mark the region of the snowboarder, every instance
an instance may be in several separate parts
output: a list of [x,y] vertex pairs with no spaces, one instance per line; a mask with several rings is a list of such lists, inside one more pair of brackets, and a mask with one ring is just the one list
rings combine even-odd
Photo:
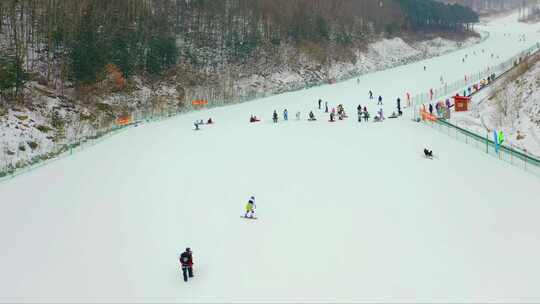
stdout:
[[328,113],[329,112],[328,103],[329,102],[325,102],[325,113]]
[[188,275],[191,279],[194,275],[193,274],[193,261],[192,252],[190,248],[188,247],[180,256],[179,260],[181,265],[183,276],[184,281],[187,282],[188,280]]
[[273,115],[273,122],[276,123],[278,122],[278,115],[276,110],[274,110]]
[[[255,197],[253,196],[251,196],[248,202],[245,207],[246,211],[245,215],[243,216],[246,218],[254,218],[254,211],[256,207],[255,202]],[[251,216],[248,216],[249,215]]]
[[373,93],[370,89],[369,94],[369,98],[372,99],[373,99]]
[[283,113],[284,120],[287,121],[288,121],[288,112],[286,108]]
[[308,120],[311,121],[316,121],[316,118],[313,112],[311,111],[310,111]]
[[433,152],[432,150],[428,150],[426,147],[424,150],[424,154],[426,158],[428,158],[432,159],[433,157]]
[[401,112],[401,100],[398,96],[397,101],[397,105],[398,113]]
[[318,101],[318,105],[319,111],[321,109],[322,105],[322,101],[320,98]]
[[251,115],[250,118],[250,123],[258,122],[261,120],[259,119],[258,119],[256,115]]
[[331,112],[330,114],[330,118],[329,122],[334,122],[335,121],[334,118],[335,115],[334,112]]
[[377,105],[381,105],[382,107],[383,104],[382,99],[383,101],[382,96],[380,96],[378,97],[378,101]]

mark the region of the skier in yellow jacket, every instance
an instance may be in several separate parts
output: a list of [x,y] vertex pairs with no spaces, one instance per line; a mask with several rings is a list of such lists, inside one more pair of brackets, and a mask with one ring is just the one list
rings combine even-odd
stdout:
[[254,211],[256,207],[255,202],[255,197],[253,196],[252,195],[245,207],[246,211],[244,217],[248,218],[254,218]]

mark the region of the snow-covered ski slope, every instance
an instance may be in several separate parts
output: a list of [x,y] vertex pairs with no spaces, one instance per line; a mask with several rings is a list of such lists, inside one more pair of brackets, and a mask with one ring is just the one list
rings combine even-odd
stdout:
[[[368,75],[350,81],[271,97],[247,103],[204,111],[134,128],[79,153],[0,184],[0,301],[107,302],[324,302],[396,301],[403,302],[540,302],[540,262],[540,179],[406,118],[388,119],[383,123],[356,123],[356,104],[361,103],[374,113],[376,101],[367,101],[368,90],[383,96],[387,115],[395,106],[395,98],[410,90],[413,94],[439,85],[441,75],[450,82],[507,59],[540,40],[539,25],[519,25],[513,16],[495,20],[481,29],[491,32],[490,38],[476,46],[433,59]],[[320,97],[334,106],[343,102],[351,118],[331,124],[314,105]],[[188,245],[194,250],[195,278],[186,284],[182,281],[176,256]],[[250,195],[256,195],[259,220],[249,221],[239,218]],[[291,120],[273,125],[270,115],[275,108],[280,112],[287,107]],[[193,132],[193,120],[211,117],[218,123]],[[423,159],[422,150],[426,146],[434,150],[436,160]],[[265,119],[256,125],[247,123],[251,113]],[[311,123],[306,120],[308,111],[313,109],[319,120]],[[520,33],[526,33],[527,43],[517,42]],[[293,119],[297,110],[302,111],[302,121]],[[500,59],[492,60],[489,53],[500,55]],[[469,53],[466,64],[460,60]]]

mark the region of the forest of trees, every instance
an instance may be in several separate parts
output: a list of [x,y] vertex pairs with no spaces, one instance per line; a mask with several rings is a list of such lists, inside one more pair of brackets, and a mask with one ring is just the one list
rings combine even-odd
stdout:
[[[92,85],[114,74],[121,88],[124,79],[130,79],[134,74],[155,79],[180,62],[194,66],[223,65],[242,62],[262,48],[270,50],[289,44],[293,45],[303,42],[334,45],[345,47],[367,42],[376,37],[396,35],[404,31],[430,30],[461,31],[479,19],[470,9],[457,5],[446,5],[430,0],[173,0],[1,0],[0,8],[0,99],[12,100],[19,95],[26,81],[34,79],[54,89],[66,86],[82,87]],[[211,61],[219,53],[219,62]]]
[[536,0],[437,0],[437,1],[448,4],[458,4],[469,7],[476,11],[480,12],[491,11],[502,11],[510,9],[527,7],[532,5],[539,4],[540,1]]

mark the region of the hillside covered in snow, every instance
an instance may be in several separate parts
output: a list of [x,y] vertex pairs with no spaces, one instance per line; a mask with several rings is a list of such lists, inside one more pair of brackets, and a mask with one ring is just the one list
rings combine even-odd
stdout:
[[[463,76],[501,64],[535,45],[540,39],[540,24],[518,23],[516,14],[477,26],[491,35],[480,43],[443,55],[364,75],[354,79],[256,99],[249,102],[189,112],[161,121],[131,127],[88,148],[20,175],[0,181],[0,303],[78,303],[82,302],[117,303],[536,303],[540,302],[540,228],[539,179],[534,175],[414,120],[411,106],[401,117],[389,118],[403,93],[420,94],[440,85],[441,76],[450,83],[463,80]],[[184,283],[178,257],[187,246],[192,249],[194,276]],[[332,108],[342,104],[348,116],[329,122],[329,113],[317,106],[319,98]],[[357,121],[359,104],[372,113],[383,110],[386,120]],[[243,218],[250,196],[255,196],[257,220]],[[213,118],[213,122],[194,130],[194,120]],[[384,98],[382,105],[367,96],[369,91]],[[433,151],[434,159],[424,157],[425,147]],[[257,115],[262,121],[250,123],[250,115]],[[271,120],[274,110],[278,115],[277,123]],[[312,111],[317,120],[307,120]],[[519,34],[528,38],[518,42]],[[285,121],[284,109],[290,114]]]
[[451,122],[482,135],[493,132],[492,130],[503,131],[506,136],[504,145],[517,148],[536,157],[540,157],[540,55],[536,54],[507,73],[493,84],[473,97],[471,111],[466,113],[458,113],[452,117]]
[[[19,168],[51,158],[117,127],[118,118],[128,118],[132,122],[138,119],[168,116],[195,110],[191,101],[204,100],[210,107],[229,104],[339,81],[443,54],[478,43],[483,38],[469,27],[477,18],[471,10],[428,2],[392,0],[381,5],[377,0],[358,1],[256,1],[234,0],[206,2],[200,1],[144,1],[138,4],[123,0],[108,2],[91,0],[78,4],[70,2],[24,0],[0,2],[0,70],[4,72],[0,78],[0,176],[10,173]],[[439,8],[436,16],[415,13],[426,3]],[[437,17],[440,22],[436,27],[430,20]]]

